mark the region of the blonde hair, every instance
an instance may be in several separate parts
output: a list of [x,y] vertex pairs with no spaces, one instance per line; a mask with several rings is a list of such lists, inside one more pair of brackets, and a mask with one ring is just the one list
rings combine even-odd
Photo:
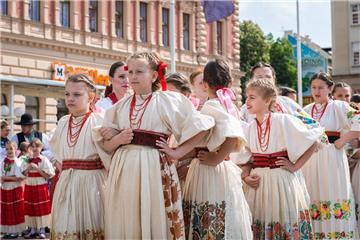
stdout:
[[30,146],[33,147],[35,146],[36,147],[43,147],[43,144],[40,139],[36,138],[35,138],[31,141]]
[[194,82],[194,79],[199,75],[203,73],[203,69],[201,68],[196,68],[191,74],[189,78],[190,80],[190,82],[193,86]]
[[[132,59],[145,59],[148,63],[150,67],[150,69],[154,71],[158,71],[158,69],[159,65],[162,61],[160,57],[157,53],[153,52],[142,52],[138,53],[135,53],[129,56],[127,60],[127,62]],[[155,82],[152,83],[152,91],[157,91],[160,87],[160,81],[159,77],[158,77]],[[164,70],[163,74],[165,77],[166,71],[166,70]]]
[[13,141],[8,141],[7,143],[6,141],[5,147],[9,145],[14,147],[16,151],[17,147],[17,143]]
[[76,73],[72,75],[67,78],[65,85],[70,82],[77,83],[85,83],[87,87],[89,96],[93,99],[92,100],[90,103],[90,109],[92,112],[95,108],[96,98],[96,88],[95,84],[91,78],[86,74],[80,73]]
[[256,89],[261,97],[261,98],[266,100],[270,100],[269,110],[272,111],[273,109],[274,103],[275,105],[277,95],[278,95],[276,86],[271,82],[264,78],[259,78],[257,79],[251,79],[247,85],[246,88],[246,90],[252,89]]

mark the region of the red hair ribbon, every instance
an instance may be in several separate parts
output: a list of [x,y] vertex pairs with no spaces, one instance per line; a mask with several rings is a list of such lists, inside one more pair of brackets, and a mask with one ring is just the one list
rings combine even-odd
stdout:
[[162,87],[162,91],[166,91],[167,90],[166,81],[164,76],[164,72],[167,66],[163,61],[160,61],[158,65],[157,71],[159,75],[160,82]]
[[128,71],[128,66],[126,65],[124,65],[124,71]]

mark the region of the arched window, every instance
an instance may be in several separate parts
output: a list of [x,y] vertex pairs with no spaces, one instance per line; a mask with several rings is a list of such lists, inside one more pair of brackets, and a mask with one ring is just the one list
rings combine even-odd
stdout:
[[[26,96],[25,99],[25,112],[31,114],[34,120],[35,119],[39,119],[39,101],[37,97],[30,96]],[[34,125],[34,128],[37,129],[39,128],[39,124],[38,123]]]

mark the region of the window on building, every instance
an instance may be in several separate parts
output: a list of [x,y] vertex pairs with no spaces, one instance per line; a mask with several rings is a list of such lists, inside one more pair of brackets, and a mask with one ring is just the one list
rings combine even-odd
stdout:
[[[32,115],[34,119],[39,119],[39,101],[37,97],[29,96],[25,96],[25,112],[28,113]],[[38,123],[34,125],[36,130],[39,126]]]
[[360,66],[360,42],[355,42],[353,43],[352,44],[352,48],[353,64],[355,66]]
[[98,30],[98,1],[96,0],[90,0],[89,3],[89,28],[91,32],[97,32]]
[[29,16],[32,21],[40,21],[40,1],[38,0],[30,0],[29,3]]
[[222,22],[219,21],[218,20],[216,25],[217,27],[217,51],[219,55],[223,54],[223,35],[222,26]]
[[8,15],[8,7],[7,0],[0,0],[0,15]]
[[183,48],[187,50],[190,50],[190,15],[185,13],[183,15]]
[[62,0],[61,2],[60,0],[60,22],[62,26],[66,27],[70,27],[70,1],[66,1]]
[[3,105],[7,105],[7,101],[6,96],[5,94],[1,94],[1,107]]
[[360,24],[360,19],[359,21],[360,15],[360,4],[351,4],[351,12],[352,20],[352,24]]
[[123,1],[116,1],[115,12],[115,26],[116,36],[119,38],[124,38],[124,23],[123,19],[124,19],[123,15],[124,9]]
[[167,47],[169,46],[169,9],[165,8],[162,8],[162,31],[163,45]]
[[147,4],[142,2],[140,2],[140,38],[141,42],[147,42]]

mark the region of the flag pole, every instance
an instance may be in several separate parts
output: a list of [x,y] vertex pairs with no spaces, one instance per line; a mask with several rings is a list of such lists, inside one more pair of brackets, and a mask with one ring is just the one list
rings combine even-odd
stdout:
[[171,73],[175,73],[176,71],[176,61],[175,42],[175,0],[170,0],[170,48],[171,66]]
[[298,102],[301,107],[303,106],[302,84],[302,64],[301,49],[301,45],[300,26],[299,7],[299,0],[297,0],[296,3],[297,22],[297,77],[298,95]]

